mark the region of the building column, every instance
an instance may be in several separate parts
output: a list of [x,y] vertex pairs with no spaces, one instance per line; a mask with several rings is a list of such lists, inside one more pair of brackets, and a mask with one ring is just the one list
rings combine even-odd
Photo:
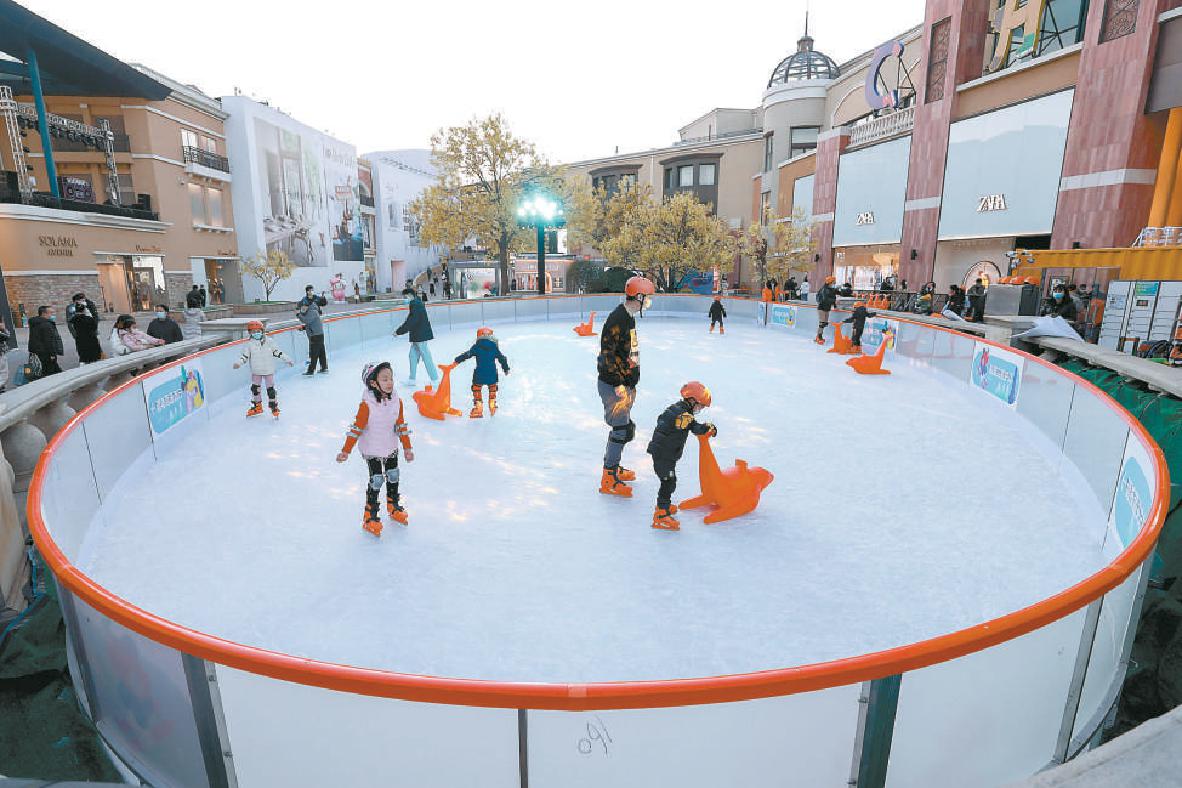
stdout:
[[821,280],[833,272],[833,240],[839,164],[841,154],[849,144],[849,129],[838,127],[821,134],[818,140],[813,188],[812,239],[815,245],[815,257],[809,274],[810,284],[814,293],[819,288]]
[[1182,108],[1174,108],[1170,110],[1156,177],[1154,195],[1147,223],[1149,227],[1165,227],[1166,217],[1173,201],[1177,201],[1177,172],[1180,162],[1179,154],[1182,149]]
[[1159,2],[1143,0],[1137,6],[1134,30],[1114,38],[1106,28],[1104,16],[1112,3],[1096,2],[1090,6],[1080,59],[1052,235],[1052,249],[1125,247],[1132,243],[1149,221],[1154,201],[1154,187],[1167,124],[1165,114],[1146,115],[1144,109],[1157,47]]

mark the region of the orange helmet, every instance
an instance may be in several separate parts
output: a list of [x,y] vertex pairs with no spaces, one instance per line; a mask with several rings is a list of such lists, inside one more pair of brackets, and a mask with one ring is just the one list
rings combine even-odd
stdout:
[[825,283],[829,284],[833,284],[837,281],[836,280],[835,276],[830,275],[825,278]]
[[262,322],[258,320],[251,320],[246,324],[246,328],[248,332],[259,331],[264,331],[264,326]]
[[705,407],[710,407],[712,400],[710,390],[704,385],[697,381],[692,381],[682,386],[680,390],[680,394],[683,399],[690,400]]
[[494,332],[492,328],[486,327],[481,327],[476,330],[476,335],[478,339],[492,336]]
[[715,301],[721,301],[722,296],[720,295],[715,295],[714,298]]
[[655,285],[649,280],[641,276],[633,276],[626,281],[625,288],[625,293],[628,298],[633,298],[642,295],[651,295],[655,293]]

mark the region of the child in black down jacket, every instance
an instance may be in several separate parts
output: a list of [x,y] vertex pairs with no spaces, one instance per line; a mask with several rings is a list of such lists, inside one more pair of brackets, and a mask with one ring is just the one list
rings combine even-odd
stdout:
[[654,470],[660,481],[657,502],[652,524],[653,529],[679,530],[679,521],[673,516],[678,508],[672,504],[672,496],[676,488],[676,466],[681,457],[689,433],[716,435],[717,431],[713,424],[696,422],[694,415],[710,405],[712,400],[710,390],[698,381],[691,381],[683,386],[680,391],[681,399],[668,407],[660,416],[647,450],[653,459]]
[[861,339],[865,326],[866,319],[870,317],[875,317],[877,313],[868,311],[864,301],[857,301],[854,306],[854,310],[851,316],[843,321],[843,323],[853,323],[853,333],[851,339],[851,353],[854,355],[862,355]]
[[713,301],[709,309],[710,325],[710,332],[713,333],[716,324],[718,325],[720,334],[725,334],[725,328],[722,320],[727,316],[725,309],[721,302],[721,296],[715,296]]

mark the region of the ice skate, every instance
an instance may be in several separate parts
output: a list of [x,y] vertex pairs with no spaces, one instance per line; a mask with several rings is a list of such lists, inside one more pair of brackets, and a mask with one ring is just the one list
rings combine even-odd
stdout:
[[599,490],[600,494],[615,495],[623,497],[632,497],[632,488],[620,480],[617,470],[605,468],[604,467]]
[[478,401],[473,406],[468,416],[473,419],[478,419],[483,417],[483,403]]
[[616,468],[616,476],[620,481],[629,482],[636,480],[636,473],[632,470],[628,469],[621,465]]
[[715,327],[712,323],[709,328],[709,332],[713,334],[714,330]]
[[377,505],[367,503],[363,515],[363,529],[375,536],[380,536],[383,527],[378,515]]
[[821,337],[819,336],[814,339],[814,343],[819,345],[823,345],[825,340]]
[[403,525],[407,525],[409,521],[409,516],[405,509],[398,503],[392,499],[387,498],[387,512],[390,518],[396,522]]
[[277,403],[272,403],[270,406],[270,411],[272,415],[275,419],[278,419],[280,415],[280,411],[279,407]]
[[489,404],[489,415],[494,417],[497,410],[497,400],[490,397]]
[[247,417],[251,417],[261,415],[263,412],[263,408],[261,402],[256,402],[251,405],[246,414]]
[[725,327],[720,325],[719,330],[720,335],[724,335],[725,333]]
[[680,530],[679,521],[674,517],[670,507],[666,507],[656,506],[653,517],[652,527],[656,529],[671,530]]

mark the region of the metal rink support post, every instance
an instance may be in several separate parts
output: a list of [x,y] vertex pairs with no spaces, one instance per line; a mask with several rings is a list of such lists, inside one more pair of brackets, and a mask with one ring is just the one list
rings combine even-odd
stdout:
[[863,683],[859,701],[860,707],[857,731],[848,786],[852,788],[885,788],[902,675],[897,674]]
[[220,701],[220,691],[216,682],[216,673],[213,665],[198,657],[181,652],[181,659],[186,679],[200,746],[204,762],[209,788],[238,788],[225,720]]
[[528,740],[528,709],[518,709],[517,716],[519,778],[521,788],[529,788]]
[[1084,624],[1081,634],[1073,672],[1059,732],[1056,742],[1055,750],[1048,768],[1063,763],[1067,760],[1072,734],[1092,653],[1104,596],[1087,606]]

